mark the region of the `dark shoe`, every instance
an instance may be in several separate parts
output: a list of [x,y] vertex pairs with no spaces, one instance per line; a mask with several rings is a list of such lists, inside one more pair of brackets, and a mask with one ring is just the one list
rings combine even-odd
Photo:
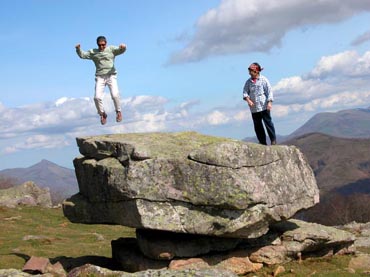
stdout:
[[122,113],[119,111],[117,111],[116,114],[116,120],[117,122],[121,122],[122,120]]
[[105,125],[107,120],[106,121],[107,117],[107,115],[104,111],[100,116],[101,124],[104,125]]
[[276,140],[272,140],[274,141],[271,141],[271,145],[276,145],[276,143],[277,145]]

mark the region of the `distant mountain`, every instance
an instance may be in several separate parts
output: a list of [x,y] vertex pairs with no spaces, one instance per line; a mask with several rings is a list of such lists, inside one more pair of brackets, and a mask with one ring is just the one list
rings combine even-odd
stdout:
[[314,116],[309,120],[302,126],[291,134],[285,139],[292,139],[292,138],[301,136],[305,134],[318,132],[321,133],[337,137],[348,138],[370,138],[370,107],[363,109],[355,109],[343,110],[333,113],[325,112],[327,113],[319,113]]
[[70,196],[78,192],[78,186],[77,181],[74,170],[63,167],[51,162],[46,160],[42,160],[42,161],[34,165],[27,168],[17,168],[1,170],[0,175],[3,176],[13,178],[21,182],[31,181],[35,182],[38,186],[43,187],[49,187],[53,200],[60,200]]
[[346,194],[351,194],[356,192],[363,193],[370,192],[370,139],[358,139],[340,138],[318,133],[310,133],[290,140],[285,142],[285,144],[297,146],[303,152],[307,159],[315,174],[321,193],[324,194],[332,190]]

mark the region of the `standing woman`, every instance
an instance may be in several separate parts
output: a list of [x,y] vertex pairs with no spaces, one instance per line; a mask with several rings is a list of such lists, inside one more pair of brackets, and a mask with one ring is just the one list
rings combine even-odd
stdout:
[[272,105],[273,99],[273,95],[269,81],[266,77],[261,75],[260,73],[263,69],[259,64],[255,62],[250,65],[248,69],[250,77],[246,82],[244,86],[243,93],[243,99],[248,103],[251,112],[254,125],[254,129],[258,140],[260,144],[267,145],[266,136],[265,130],[263,124],[264,123],[272,145],[276,145],[276,137],[274,125],[272,121],[271,114]]

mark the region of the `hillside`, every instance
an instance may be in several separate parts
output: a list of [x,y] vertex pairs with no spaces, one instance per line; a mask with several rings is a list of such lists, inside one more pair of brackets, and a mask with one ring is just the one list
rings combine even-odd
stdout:
[[74,170],[63,167],[51,162],[46,160],[43,160],[38,163],[34,165],[27,168],[17,168],[1,170],[0,172],[0,176],[10,177],[17,180],[21,183],[28,181],[32,181],[36,183],[39,187],[46,187],[50,188],[50,191],[54,200],[68,197],[78,192],[78,188],[77,181]]
[[325,112],[327,113],[319,113],[314,116],[309,120],[302,126],[295,131],[286,138],[287,140],[304,135],[305,134],[318,132],[337,137],[350,138],[370,138],[370,107],[365,109],[356,109],[344,110],[333,113]]
[[301,149],[307,158],[310,165],[313,169],[321,192],[324,193],[332,190],[347,187],[346,194],[364,191],[370,191],[370,139],[352,139],[340,138],[318,133],[312,133],[284,142],[289,145],[294,145]]

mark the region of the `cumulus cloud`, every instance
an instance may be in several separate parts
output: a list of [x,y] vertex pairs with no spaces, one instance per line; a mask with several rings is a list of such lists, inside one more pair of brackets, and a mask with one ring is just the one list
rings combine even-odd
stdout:
[[23,141],[15,143],[13,145],[5,147],[5,148],[2,153],[8,154],[24,150],[33,149],[41,149],[60,148],[69,145],[69,143],[65,138],[63,135],[51,136],[39,134],[32,136],[28,137]]
[[160,96],[149,96],[143,95],[129,98],[122,99],[122,106],[124,119],[121,125],[115,122],[115,113],[113,104],[109,105],[110,101],[106,101],[106,109],[108,116],[108,122],[105,126],[100,125],[99,118],[93,100],[89,98],[68,98],[64,97],[59,99],[54,102],[40,103],[14,108],[8,108],[1,104],[0,107],[3,111],[0,115],[0,152],[8,154],[27,149],[55,148],[71,144],[74,139],[79,136],[96,135],[108,133],[147,132],[178,130],[189,126],[194,127],[199,120],[193,121],[189,120],[189,109],[196,105],[197,101],[190,101],[169,109],[165,106],[170,100]]
[[274,92],[279,98],[279,103],[286,105],[298,104],[307,109],[315,105],[322,108],[335,106],[342,107],[348,106],[351,103],[362,106],[370,101],[368,94],[370,85],[370,51],[360,55],[354,51],[347,51],[330,56],[322,57],[311,71],[304,76],[294,76],[280,80],[273,88]]
[[158,96],[152,96],[143,95],[139,96],[136,96],[128,98],[122,100],[122,104],[128,107],[133,108],[136,110],[147,110],[148,108],[152,109],[156,109],[159,107],[161,107],[169,101],[166,98]]
[[75,127],[86,123],[86,118],[92,118],[94,114],[93,112],[95,108],[94,104],[92,100],[84,99],[65,99],[61,100],[58,100],[54,103],[40,103],[9,109],[5,107],[5,112],[1,114],[0,129],[0,139],[6,137],[13,137],[17,136],[21,133],[48,132],[53,133],[55,128],[66,131]]
[[206,116],[206,119],[210,125],[217,125],[224,124],[228,123],[230,119],[229,118],[225,113],[218,110],[215,110]]
[[349,76],[353,78],[369,75],[370,71],[370,52],[366,52],[362,57],[355,51],[344,51],[346,52],[339,53],[335,55],[322,57],[315,68],[311,71],[310,75],[313,77],[328,78],[329,75],[332,78],[340,78],[344,76]]
[[210,10],[205,14],[199,18],[195,26],[195,30],[194,34],[185,47],[170,57],[168,64],[173,64],[199,61],[211,56],[251,52],[266,52],[275,47],[280,46],[282,39],[286,33],[292,30],[309,26],[338,22],[348,18],[359,12],[370,11],[370,2],[361,0],[345,0],[339,1],[335,0],[319,1],[303,0],[299,1],[289,0],[285,1],[273,0],[223,0],[218,7]]

